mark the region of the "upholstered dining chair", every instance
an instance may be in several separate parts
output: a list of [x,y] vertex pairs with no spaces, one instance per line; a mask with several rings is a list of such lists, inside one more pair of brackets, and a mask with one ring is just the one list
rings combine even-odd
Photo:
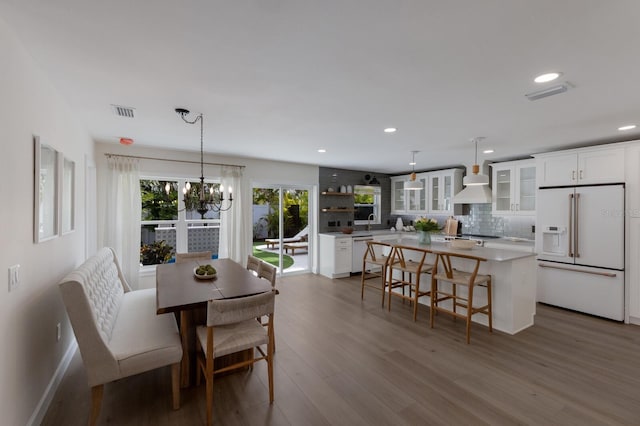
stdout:
[[257,275],[259,274],[259,269],[262,262],[258,257],[252,255],[248,255],[247,258],[247,262],[246,269],[253,272]]
[[198,260],[210,260],[212,256],[212,251],[200,251],[202,252],[176,253],[176,263],[181,263],[189,261]]
[[[275,302],[275,292],[271,291],[266,293],[233,299],[212,300],[208,302],[207,317],[207,324],[197,328],[198,354],[198,370],[196,380],[198,386],[201,380],[201,375],[205,376],[206,386],[207,424],[211,425],[213,421],[214,374],[234,370],[246,366],[250,366],[259,361],[266,360],[268,367],[269,401],[273,403],[274,397],[273,368],[273,354],[274,334],[273,325]],[[250,358],[215,370],[214,360],[219,357],[249,349],[257,349],[261,356],[255,358],[255,354]],[[266,329],[254,319],[263,316],[268,316],[268,325]],[[261,347],[266,345],[266,351]]]

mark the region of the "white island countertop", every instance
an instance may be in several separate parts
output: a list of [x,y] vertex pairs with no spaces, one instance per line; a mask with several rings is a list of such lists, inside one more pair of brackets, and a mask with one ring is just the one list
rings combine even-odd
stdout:
[[470,249],[460,249],[452,248],[449,242],[433,242],[428,245],[419,245],[416,238],[408,238],[404,237],[399,239],[395,244],[398,244],[415,247],[422,248],[436,252],[446,252],[454,254],[469,255],[479,257],[489,261],[504,262],[529,257],[535,256],[535,253],[523,252],[523,251],[476,246]]

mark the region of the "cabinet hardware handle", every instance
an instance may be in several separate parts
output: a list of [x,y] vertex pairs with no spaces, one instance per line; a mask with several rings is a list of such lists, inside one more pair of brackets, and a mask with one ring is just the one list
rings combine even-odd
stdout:
[[516,210],[519,211],[519,203],[517,203],[516,206]]
[[572,222],[573,217],[572,213],[573,207],[573,202],[574,194],[572,193],[570,194],[569,195],[569,203],[568,226],[568,255],[569,257],[573,257],[572,246],[572,238],[573,233],[572,230],[573,225]]
[[514,209],[514,205],[512,202],[510,210],[513,211]]
[[572,172],[572,176],[571,180],[575,180],[576,172],[574,169]]
[[612,272],[600,272],[583,270],[572,268],[563,267],[550,265],[546,264],[538,264],[539,267],[546,268],[564,270],[574,272],[579,272],[589,274],[604,276],[613,278],[617,276],[617,274]]
[[580,170],[579,175],[579,179],[582,180],[583,178],[583,170]]
[[575,257],[578,258],[580,257],[579,248],[579,205],[580,193],[576,193],[575,196],[575,253]]

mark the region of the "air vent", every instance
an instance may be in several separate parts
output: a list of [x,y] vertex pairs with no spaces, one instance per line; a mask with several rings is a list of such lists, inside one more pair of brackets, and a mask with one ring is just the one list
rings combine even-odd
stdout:
[[117,116],[129,118],[134,118],[134,112],[135,108],[128,107],[115,105],[111,105],[114,112]]
[[534,101],[540,99],[551,96],[566,92],[571,86],[569,82],[551,87],[538,91],[529,93],[525,95],[530,101]]

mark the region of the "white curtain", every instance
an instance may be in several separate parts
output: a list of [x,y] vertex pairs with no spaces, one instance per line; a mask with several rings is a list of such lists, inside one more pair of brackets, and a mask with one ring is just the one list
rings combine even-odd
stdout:
[[124,275],[132,289],[137,289],[140,265],[141,202],[140,187],[139,163],[138,159],[125,157],[111,156],[108,160],[108,170],[106,194],[106,202],[104,240],[104,245],[113,248],[116,253]]
[[225,189],[225,197],[228,197],[228,188],[233,188],[233,204],[230,210],[221,212],[220,244],[219,249],[219,258],[228,258],[243,265],[248,252],[247,237],[249,230],[249,223],[243,219],[243,211],[246,195],[242,193],[243,183],[243,171],[241,167],[233,166],[222,166],[221,175],[221,183]]

